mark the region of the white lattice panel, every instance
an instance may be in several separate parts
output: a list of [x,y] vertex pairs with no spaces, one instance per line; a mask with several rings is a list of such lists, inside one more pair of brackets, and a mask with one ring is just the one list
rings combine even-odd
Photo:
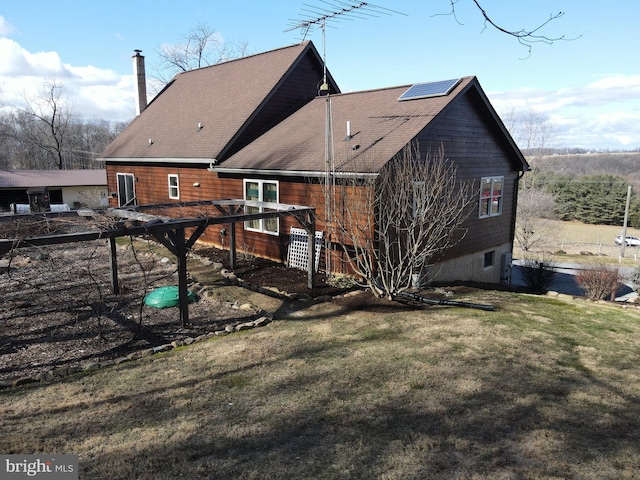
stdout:
[[[288,252],[288,267],[304,270],[307,270],[308,260],[308,233],[303,229],[291,227],[290,232],[290,238]],[[315,269],[317,272],[319,265],[320,253],[322,245],[323,233],[322,231],[315,231]]]

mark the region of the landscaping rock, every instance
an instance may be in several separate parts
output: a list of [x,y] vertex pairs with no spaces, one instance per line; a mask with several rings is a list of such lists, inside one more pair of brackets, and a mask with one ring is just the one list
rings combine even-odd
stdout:
[[138,359],[142,357],[142,352],[140,351],[135,351],[137,352],[133,352],[128,355],[127,356],[128,359],[133,360]]
[[43,371],[45,372],[41,372],[36,375],[35,375],[34,379],[39,382],[44,382],[52,379],[53,378],[53,374],[52,373],[48,371]]
[[31,383],[35,383],[37,381],[32,377],[21,377],[11,382],[14,387]]
[[253,322],[249,322],[245,323],[242,323],[238,325],[235,327],[235,331],[239,331],[246,330],[254,328],[254,326]]
[[265,316],[255,319],[253,323],[255,327],[259,327],[264,326],[270,323],[271,323],[272,320],[269,318]]
[[69,368],[68,366],[64,366],[55,369],[51,372],[53,376],[60,377],[62,377],[68,375]]
[[157,346],[153,348],[154,353],[162,352],[172,350],[173,348],[174,347],[170,344],[162,344],[164,345]]

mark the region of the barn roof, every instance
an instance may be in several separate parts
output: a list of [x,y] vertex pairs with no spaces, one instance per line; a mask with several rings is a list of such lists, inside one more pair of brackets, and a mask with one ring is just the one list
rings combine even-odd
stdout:
[[19,188],[42,187],[61,187],[84,186],[107,186],[106,170],[102,169],[85,169],[83,170],[26,170],[0,171],[0,188]]
[[[317,95],[318,83],[322,78],[322,63],[318,53],[310,41],[178,74],[152,101],[146,108],[101,154],[100,160],[137,159],[145,161],[197,161],[219,159],[247,143],[282,119],[294,109],[309,101]],[[333,92],[340,91],[329,74],[329,83]]]

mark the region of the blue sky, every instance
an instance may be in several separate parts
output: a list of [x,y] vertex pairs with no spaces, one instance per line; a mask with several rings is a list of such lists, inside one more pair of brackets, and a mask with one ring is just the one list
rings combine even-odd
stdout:
[[[343,91],[371,89],[476,75],[498,113],[509,119],[513,113],[532,112],[548,119],[554,130],[548,146],[596,149],[640,149],[640,68],[637,50],[640,43],[640,3],[636,0],[482,0],[483,7],[495,21],[512,30],[531,29],[561,11],[566,13],[540,31],[550,37],[564,36],[573,40],[534,44],[530,55],[525,46],[485,25],[472,0],[458,0],[455,17],[445,14],[451,9],[450,0],[376,0],[370,3],[402,13],[352,20],[344,19],[326,31],[327,65]],[[306,5],[332,9],[321,0],[260,1],[256,0],[169,0],[58,1],[54,3],[34,0],[27,2],[5,2],[0,8],[0,105],[15,105],[38,92],[44,83],[53,79],[62,84],[74,113],[84,117],[126,121],[134,116],[134,94],[131,57],[134,49],[143,49],[148,69],[156,63],[158,47],[176,42],[200,22],[207,22],[227,42],[247,42],[248,53],[257,53],[299,42],[299,31],[284,32],[293,22],[313,15],[305,12]],[[318,29],[307,35],[322,52],[322,37]]]

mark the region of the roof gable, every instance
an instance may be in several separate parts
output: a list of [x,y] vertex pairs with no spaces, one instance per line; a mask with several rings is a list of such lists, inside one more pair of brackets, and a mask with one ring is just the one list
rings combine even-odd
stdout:
[[[236,150],[279,121],[287,114],[315,96],[322,73],[321,60],[312,42],[283,48],[179,74],[164,89],[130,125],[103,152],[101,159],[127,158],[134,159],[205,159],[224,158],[227,152]],[[335,82],[331,81],[333,91],[339,91]],[[295,77],[299,81],[291,83]]]

